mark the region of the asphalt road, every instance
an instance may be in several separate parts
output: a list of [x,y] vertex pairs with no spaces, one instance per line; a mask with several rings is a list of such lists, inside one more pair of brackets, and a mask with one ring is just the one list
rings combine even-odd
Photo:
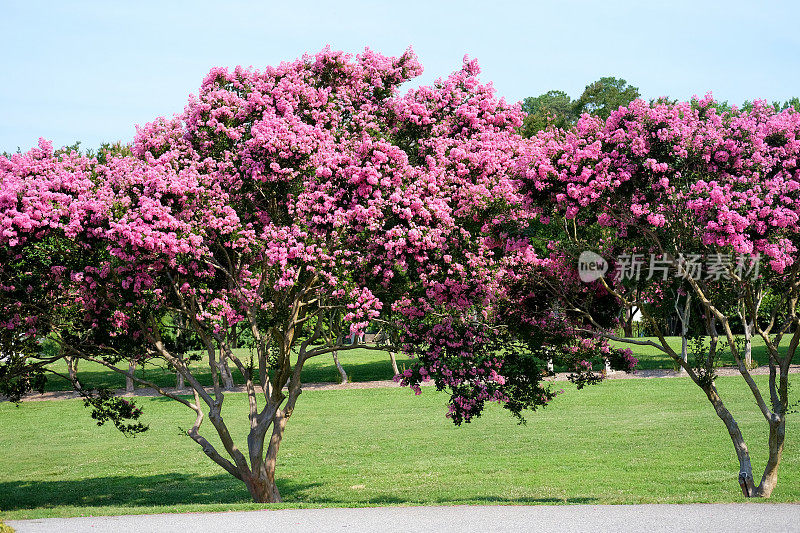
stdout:
[[426,531],[437,532],[513,532],[530,531],[587,532],[598,533],[605,532],[638,531],[651,533],[673,531],[778,532],[789,531],[800,532],[800,504],[779,504],[750,503],[744,504],[630,505],[496,506],[340,508],[208,513],[112,516],[102,517],[57,518],[6,522],[20,533],[135,532],[281,532],[404,532]]

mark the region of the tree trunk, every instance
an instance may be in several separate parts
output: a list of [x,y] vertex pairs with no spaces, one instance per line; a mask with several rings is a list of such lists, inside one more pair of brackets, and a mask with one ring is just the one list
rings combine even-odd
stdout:
[[749,452],[740,429],[734,418],[724,405],[713,384],[703,387],[703,389],[716,411],[718,416],[723,422],[728,430],[730,436],[740,465],[739,482],[742,492],[745,497],[753,497],[759,495],[754,484],[752,473],[752,464],[749,456]]
[[231,332],[228,343],[231,350],[236,349],[239,347],[238,343],[237,328],[235,324],[229,328]]
[[[690,324],[690,319],[692,295],[691,293],[686,295],[683,311],[679,308],[677,298],[675,304],[675,308],[680,322],[681,350],[681,358],[684,363],[688,364],[688,341],[687,336]],[[681,365],[678,365],[678,372],[682,374],[686,373],[685,367]]]
[[397,364],[395,354],[394,352],[389,352],[390,359],[394,375],[395,376],[399,375],[400,373]]
[[80,387],[77,377],[77,361],[74,357],[70,356],[65,356],[65,361],[67,365],[69,379],[75,386]]
[[623,327],[623,336],[626,338],[633,338],[632,324],[633,326],[633,315],[632,306],[627,306],[624,308]]
[[260,503],[277,503],[283,501],[275,480],[277,461],[277,456],[288,417],[285,412],[278,410],[273,417],[271,423],[272,433],[267,448],[266,454],[263,454],[265,441],[265,436],[269,426],[252,429],[248,438],[248,446],[253,471],[244,472],[243,479],[254,501]]
[[[681,338],[681,359],[685,362],[683,363],[688,363],[688,340],[685,334]],[[679,373],[687,373],[683,366],[679,366]]]
[[716,326],[717,320],[716,316],[711,315],[710,319],[706,317],[706,330],[709,337],[709,344],[706,362],[706,369],[709,373],[712,371],[717,357],[717,348],[719,335],[718,334]]
[[184,376],[179,370],[176,374],[176,389],[181,390],[185,389],[185,383]]
[[744,329],[745,344],[744,345],[744,353],[745,365],[747,369],[753,368],[752,353],[752,335],[753,323],[749,322],[745,319],[746,320],[742,320]]
[[782,457],[785,435],[785,417],[782,416],[770,422],[769,447],[769,456],[762,479],[755,492],[755,496],[769,498],[777,483],[778,468]]
[[[745,365],[748,370],[753,368],[752,355],[752,337],[754,328],[754,324],[752,320],[748,320],[749,317],[744,306],[740,306],[737,312],[742,323],[745,341],[744,348],[744,361]],[[760,305],[760,297],[758,302]]]
[[338,357],[338,353],[335,351],[332,352],[334,362],[336,367],[339,372],[340,376],[340,383],[344,384],[348,382],[348,377],[345,370],[340,363]]
[[278,503],[282,502],[279,490],[275,482],[274,473],[274,466],[271,472],[264,477],[258,476],[252,476],[244,481],[255,503]]
[[234,383],[231,371],[228,362],[228,358],[225,354],[224,351],[220,350],[220,372],[223,382],[223,386],[224,390],[232,390],[234,387]]
[[135,372],[136,364],[135,360],[129,360],[129,367],[128,372],[126,376],[126,393],[130,394],[134,394],[134,382],[133,377]]

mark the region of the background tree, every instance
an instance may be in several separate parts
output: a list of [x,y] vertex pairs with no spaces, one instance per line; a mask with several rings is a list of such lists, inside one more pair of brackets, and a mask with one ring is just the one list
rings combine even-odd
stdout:
[[606,121],[611,113],[640,97],[639,88],[628,84],[626,80],[614,77],[603,77],[587,86],[582,94],[574,103],[574,112],[576,116],[586,113],[597,116]]
[[529,97],[524,99],[522,103],[522,111],[526,113],[520,133],[524,137],[530,137],[550,126],[565,129],[571,127],[579,115],[575,114],[575,105],[565,92],[558,90],[552,90],[537,97]]

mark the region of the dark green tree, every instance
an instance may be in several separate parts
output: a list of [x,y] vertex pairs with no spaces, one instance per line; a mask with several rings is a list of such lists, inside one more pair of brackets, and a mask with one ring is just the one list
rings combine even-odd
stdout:
[[800,98],[796,97],[792,97],[792,98],[786,101],[782,105],[778,102],[773,103],[777,111],[781,111],[790,108],[792,108],[797,111],[800,111]]
[[574,108],[574,103],[564,91],[556,90],[551,90],[539,96],[526,98],[522,104],[522,109],[527,115],[519,132],[525,137],[530,137],[550,126],[558,128],[569,128],[574,124],[577,118]]
[[574,113],[578,116],[584,113],[596,115],[606,120],[612,112],[640,97],[639,88],[628,84],[624,79],[612,77],[603,77],[586,87],[582,95],[574,103]]

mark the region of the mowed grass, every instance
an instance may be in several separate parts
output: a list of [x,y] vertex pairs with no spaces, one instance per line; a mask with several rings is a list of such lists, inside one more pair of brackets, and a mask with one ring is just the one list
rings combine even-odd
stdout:
[[[406,389],[371,389],[303,392],[280,450],[278,480],[287,507],[395,505],[742,502],[737,482],[738,466],[728,434],[700,390],[686,378],[640,380],[613,380],[579,391],[569,386],[546,409],[529,414],[523,427],[498,406],[490,405],[483,417],[459,428],[444,417],[447,396],[427,388],[417,398]],[[3,466],[0,470],[0,509],[5,520],[57,516],[254,509],[266,506],[251,503],[245,487],[205,457],[199,447],[178,429],[190,427],[194,416],[185,407],[162,398],[140,398],[150,430],[137,438],[126,438],[110,427],[96,427],[79,400],[28,402],[18,406],[0,403],[0,444]],[[745,433],[756,468],[764,467],[767,428],[741,378],[718,378],[718,386]],[[779,484],[770,501],[800,502],[800,436],[795,414],[789,421]],[[241,447],[247,430],[245,395],[229,394],[223,413]],[[214,431],[204,424],[205,435],[216,444]]]
[[[361,349],[339,351],[339,359],[352,382],[359,382],[392,379],[393,373],[388,353],[384,351]],[[125,387],[125,377],[97,363],[81,361],[78,366],[78,378],[84,385],[116,389]],[[339,382],[340,376],[335,366],[331,354],[311,358],[304,366],[302,377],[303,383],[326,382]],[[675,369],[674,361],[666,354],[653,347],[633,345],[616,342],[617,347],[630,347],[639,361],[638,369]],[[152,364],[146,364],[136,369],[136,375],[163,387],[175,387],[175,374],[166,368]],[[207,359],[190,363],[191,370],[201,383],[211,386],[211,376]],[[753,341],[753,359],[761,365],[767,364],[768,356],[762,339],[756,337]],[[50,374],[46,386],[46,390],[71,390],[71,386],[65,378]],[[733,366],[735,362],[729,351],[721,347],[719,362],[720,366]],[[401,371],[414,360],[400,353],[396,360]],[[53,370],[63,375],[67,374],[66,363],[62,360],[50,366]],[[237,349],[236,354],[245,364],[249,363],[251,355],[247,349]],[[668,341],[674,350],[680,354],[680,337],[669,337]],[[231,363],[231,368],[235,383],[244,383],[241,375]],[[782,344],[780,349],[785,350],[789,342],[787,337]],[[569,371],[567,368],[556,367],[556,371]],[[653,340],[657,342],[656,338],[642,338],[638,340]],[[127,364],[121,364],[120,368],[127,370]],[[601,363],[597,360],[597,368],[602,367]]]

